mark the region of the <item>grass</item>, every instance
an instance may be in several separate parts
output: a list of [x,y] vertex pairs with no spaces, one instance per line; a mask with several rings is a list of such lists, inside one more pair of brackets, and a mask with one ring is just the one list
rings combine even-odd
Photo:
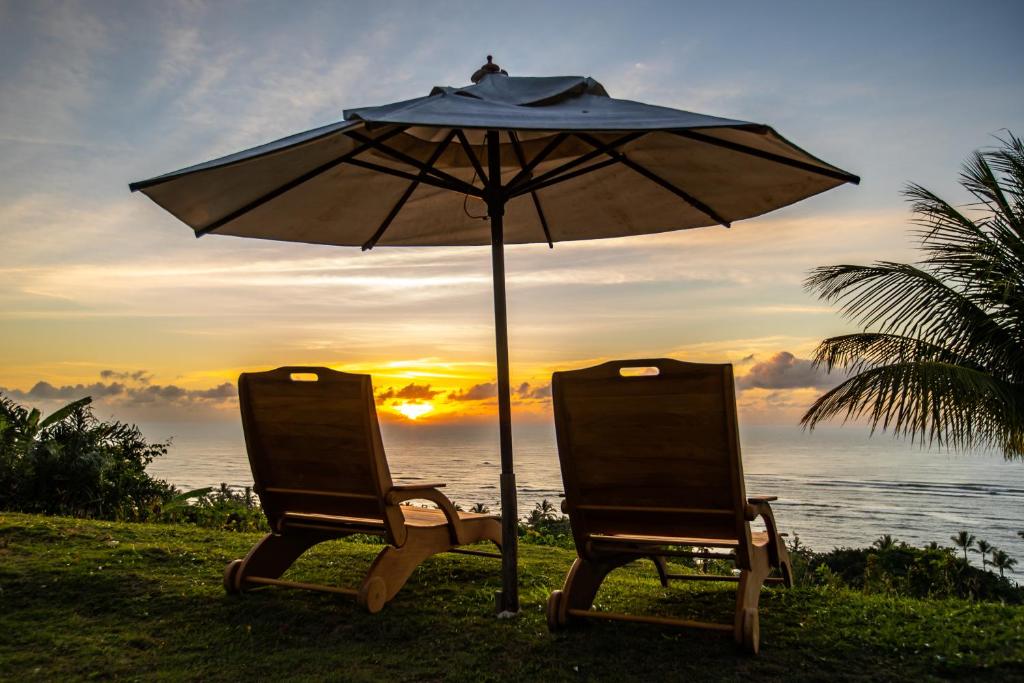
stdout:
[[[339,596],[283,589],[268,589],[237,597],[226,596],[221,585],[223,565],[246,552],[259,535],[221,532],[187,526],[116,523],[0,512],[0,679],[24,681],[111,678],[174,680],[288,680],[333,679],[358,681],[509,680],[737,679],[838,680],[936,678],[1024,680],[1024,608],[956,600],[919,600],[825,588],[765,591],[761,600],[762,653],[758,658],[741,655],[730,639],[714,634],[636,624],[595,622],[553,636],[547,632],[543,607],[550,590],[560,586],[574,554],[557,548],[522,545],[522,616],[511,620],[495,620],[492,599],[499,582],[497,561],[467,556],[444,555],[425,562],[394,601],[378,615],[365,614],[352,600]],[[598,597],[599,608],[730,620],[733,594],[728,587],[681,582],[663,589],[648,561],[612,574]],[[338,541],[312,550],[288,573],[290,578],[353,586],[381,546]]]

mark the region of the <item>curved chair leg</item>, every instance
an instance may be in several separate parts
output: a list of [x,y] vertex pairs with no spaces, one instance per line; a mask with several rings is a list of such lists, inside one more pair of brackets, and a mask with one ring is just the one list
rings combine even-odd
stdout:
[[665,556],[651,556],[650,558],[656,567],[659,577],[660,582],[663,587],[668,587],[669,583]]
[[787,588],[792,588],[794,584],[793,571],[788,551],[781,537],[779,537],[777,543],[778,568],[783,579],[783,585]]
[[760,592],[764,582],[771,570],[768,554],[765,549],[759,549],[752,553],[752,568],[741,572],[737,592],[734,628],[735,641],[751,654],[757,654],[759,650],[759,616],[758,607]]
[[277,579],[309,548],[323,541],[337,538],[336,534],[324,534],[313,532],[305,532],[283,535],[268,534],[256,544],[242,560],[235,560],[228,564],[225,571],[225,588],[228,594],[242,592],[248,588],[245,583],[245,576],[256,576]]
[[417,566],[432,555],[446,551],[453,547],[448,529],[444,527],[421,528],[409,527],[405,543],[400,547],[388,546],[378,554],[371,566],[359,590],[358,601],[371,613],[379,612],[387,602],[393,599],[409,578]]
[[590,560],[578,557],[574,562],[567,576],[562,590],[553,592],[548,601],[548,623],[551,630],[564,626],[570,621],[569,609],[587,610],[591,608],[599,588],[606,576],[613,570],[629,563],[639,558],[632,555],[619,555],[600,560]]

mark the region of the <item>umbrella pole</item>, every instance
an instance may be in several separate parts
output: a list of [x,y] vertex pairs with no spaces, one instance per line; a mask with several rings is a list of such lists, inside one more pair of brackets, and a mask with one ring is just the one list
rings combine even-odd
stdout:
[[517,493],[514,469],[511,427],[511,405],[504,258],[503,218],[505,199],[501,190],[500,146],[497,131],[487,131],[489,176],[488,197],[488,210],[491,226],[491,242],[496,344],[501,472],[500,480],[502,539],[502,590],[498,597],[498,614],[513,614],[519,612],[519,603],[517,573],[518,529]]

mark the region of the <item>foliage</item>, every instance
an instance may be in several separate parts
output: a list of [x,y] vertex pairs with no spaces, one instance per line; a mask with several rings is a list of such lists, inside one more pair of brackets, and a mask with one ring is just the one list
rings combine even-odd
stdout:
[[519,531],[520,539],[525,543],[566,548],[575,548],[574,542],[568,517],[557,513],[554,505],[548,499],[544,499],[537,503],[526,519],[519,524]]
[[885,535],[870,548],[840,548],[824,553],[816,553],[801,546],[790,546],[797,581],[813,585],[860,590],[864,592],[919,598],[954,598],[978,600],[995,600],[1015,604],[1024,604],[1024,588],[1015,585],[1007,579],[971,565],[953,549],[934,546],[915,548]]
[[991,563],[994,567],[998,569],[1000,573],[1000,577],[1004,577],[1004,573],[1007,569],[1012,571],[1013,567],[1017,565],[1017,560],[1011,557],[1004,551],[1000,549],[994,549],[992,555],[993,555]]
[[43,419],[38,409],[27,409],[6,398],[0,398],[0,509],[112,519],[140,520],[149,518],[162,502],[173,494],[173,487],[148,475],[145,469],[154,459],[166,453],[168,443],[148,443],[137,427],[118,422],[103,422],[94,417],[88,398],[73,402]]
[[976,539],[974,535],[966,531],[962,530],[950,538],[956,546],[962,549],[965,561],[967,561],[967,554],[969,550],[973,549]]
[[864,326],[863,332],[825,339],[817,348],[814,361],[830,371],[841,367],[852,375],[815,401],[801,421],[810,428],[829,418],[867,419],[873,429],[882,428],[917,441],[964,450],[980,446],[996,447],[1008,458],[1024,457],[1024,141],[1010,134],[998,149],[975,153],[963,168],[959,182],[978,202],[965,211],[916,184],[909,185],[905,193],[912,203],[924,258],[918,265],[883,261],[869,265],[837,265],[815,268],[805,285],[827,301],[840,303],[843,315]]
[[[462,555],[440,555],[424,563],[385,611],[371,616],[345,596],[272,588],[239,598],[224,596],[221,571],[228,560],[242,556],[260,536],[167,524],[129,524],[0,513],[0,577],[4,602],[0,614],[0,680],[166,679],[175,680],[527,681],[718,680],[1018,680],[1024,663],[1024,608],[991,602],[913,599],[823,587],[769,588],[760,597],[762,649],[760,657],[740,656],[731,637],[699,631],[617,622],[597,622],[554,635],[547,632],[543,607],[549,593],[560,586],[576,553],[552,547],[522,546],[520,583],[523,611],[516,619],[494,619],[493,594],[501,585],[497,561]],[[649,562],[639,562],[612,573],[597,596],[600,609],[729,622],[734,604],[733,586],[680,581],[662,589]],[[304,556],[285,578],[347,586],[356,585],[380,547],[351,541],[342,547],[325,543]]]
[[218,489],[206,488],[192,491],[174,496],[159,510],[157,521],[184,522],[207,528],[214,528],[227,531],[269,531],[269,525],[256,497],[248,485],[240,491],[234,490],[225,483],[221,483]]

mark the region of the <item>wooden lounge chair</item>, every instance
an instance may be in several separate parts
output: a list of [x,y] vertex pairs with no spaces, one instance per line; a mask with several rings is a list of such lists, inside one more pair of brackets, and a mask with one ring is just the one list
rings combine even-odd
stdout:
[[[666,359],[609,362],[583,370],[554,373],[552,386],[559,455],[565,491],[563,510],[569,516],[578,555],[561,590],[552,592],[547,605],[548,625],[553,631],[581,618],[599,618],[704,628],[733,633],[736,641],[755,654],[759,648],[758,597],[763,582],[793,584],[787,550],[777,529],[769,502],[776,497],[745,497],[738,436],[732,365],[693,364]],[[734,624],[721,624],[593,611],[590,607],[603,580],[610,571],[641,558],[653,559],[664,586],[671,580],[738,581]],[[666,556],[730,559],[740,575],[667,574]],[[657,368],[657,375],[622,376],[623,368]],[[750,522],[761,516],[767,532],[751,532]],[[769,578],[770,570],[777,569],[782,576]]]
[[[225,590],[232,594],[267,585],[302,588],[351,595],[371,613],[377,612],[396,595],[417,566],[430,556],[446,551],[497,557],[501,555],[456,547],[489,539],[500,547],[501,526],[493,516],[458,512],[449,499],[438,490],[443,484],[394,485],[387,465],[375,409],[370,376],[344,373],[320,367],[286,367],[266,372],[242,374],[239,379],[240,405],[247,449],[256,488],[272,531],[256,544],[245,558],[228,563],[224,577]],[[318,543],[353,534],[381,535],[388,544],[376,558],[358,589],[284,581],[279,578],[303,552]],[[432,501],[438,509],[399,505],[413,499]]]

